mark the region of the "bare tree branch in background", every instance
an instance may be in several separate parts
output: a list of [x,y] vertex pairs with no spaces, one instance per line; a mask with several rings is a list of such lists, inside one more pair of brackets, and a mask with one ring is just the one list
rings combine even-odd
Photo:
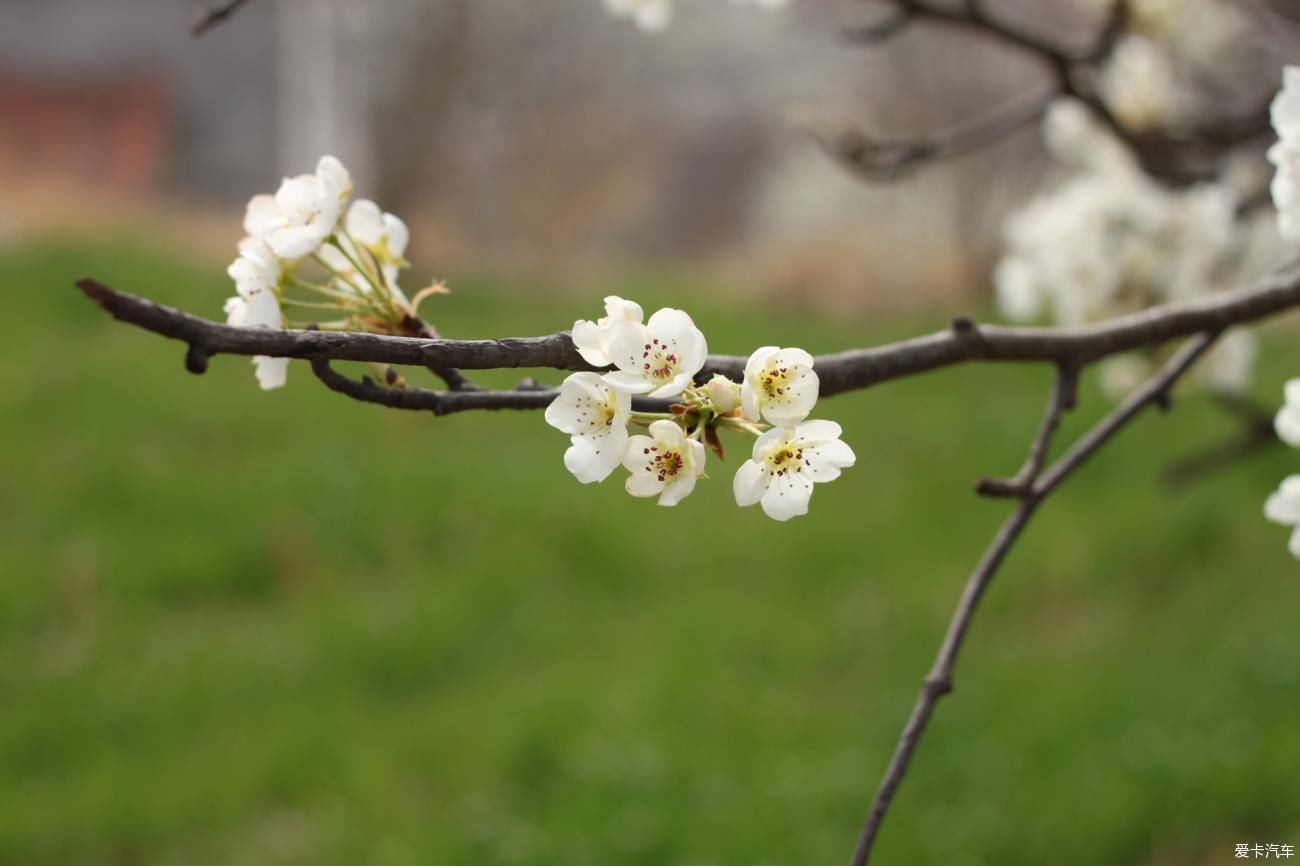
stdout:
[[963,29],[1040,59],[1048,83],[1047,94],[1011,110],[999,106],[969,123],[910,141],[882,141],[849,127],[814,133],[823,146],[852,171],[871,180],[892,180],[929,162],[959,156],[1002,140],[1043,116],[1055,97],[1070,96],[1085,104],[1132,153],[1149,174],[1173,185],[1184,185],[1203,180],[1216,172],[1226,154],[1268,132],[1267,99],[1244,114],[1216,118],[1193,129],[1160,130],[1138,133],[1126,129],[1097,94],[1094,84],[1101,64],[1108,58],[1129,17],[1128,0],[1118,0],[1086,51],[1073,51],[1036,33],[994,16],[981,2],[965,2],[955,6],[942,6],[932,0],[879,0],[891,9],[882,21],[847,31],[848,40],[870,46],[886,41],[916,23],[930,23]]
[[251,0],[224,0],[218,4],[213,6],[200,14],[192,28],[192,34],[195,38],[200,37],[210,30],[223,23],[235,14]]

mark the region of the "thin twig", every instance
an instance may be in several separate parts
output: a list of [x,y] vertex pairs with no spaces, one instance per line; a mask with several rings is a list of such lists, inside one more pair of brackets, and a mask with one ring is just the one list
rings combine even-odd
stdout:
[[251,0],[224,0],[226,1],[210,8],[198,18],[192,28],[192,35],[196,38],[201,36],[213,28],[226,21]]
[[[390,387],[382,385],[367,376],[354,380],[334,370],[326,358],[314,358],[310,363],[315,376],[331,390],[360,401],[403,410],[428,411],[439,416],[470,410],[533,410],[546,408],[559,394],[559,389],[540,387],[532,380],[526,380],[510,391],[470,390],[437,391],[410,386]],[[643,412],[668,412],[672,401],[634,397],[633,410]]]
[[[1049,469],[1036,476],[1010,516],[1006,519],[967,581],[929,674],[925,677],[919,696],[871,805],[869,813],[851,859],[851,866],[866,866],[880,828],[940,698],[952,691],[955,665],[978,605],[1002,562],[1042,501],[1106,442],[1147,406],[1167,404],[1171,387],[1216,339],[1217,331],[1192,337],[1160,370],[1078,440]],[[1059,395],[1062,378],[1058,376],[1043,428],[1055,430],[1062,408]]]
[[1043,420],[1020,470],[1010,479],[984,478],[977,483],[976,491],[984,496],[1009,498],[1023,498],[1032,492],[1033,483],[1041,471],[1062,416],[1065,411],[1074,407],[1077,395],[1078,368],[1062,365],[1057,370]]

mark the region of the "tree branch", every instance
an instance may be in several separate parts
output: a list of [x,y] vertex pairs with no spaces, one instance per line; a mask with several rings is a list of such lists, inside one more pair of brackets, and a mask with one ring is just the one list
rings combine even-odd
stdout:
[[[829,396],[952,365],[974,361],[1013,362],[1050,362],[1080,368],[1103,357],[1205,331],[1218,331],[1235,324],[1258,320],[1300,305],[1300,264],[1293,264],[1240,290],[1162,306],[1079,328],[1026,328],[980,325],[961,318],[946,330],[892,344],[819,356],[815,359],[823,396]],[[77,283],[81,290],[116,319],[188,344],[187,369],[203,373],[209,358],[217,354],[260,355],[308,359],[316,358],[463,369],[508,369],[526,367],[577,370],[597,370],[581,358],[566,331],[546,336],[489,340],[430,340],[359,333],[243,328],[220,324],[116,290],[88,278]],[[701,376],[717,372],[738,380],[743,377],[744,356],[711,355]]]
[[210,8],[198,18],[192,28],[192,36],[196,38],[200,37],[210,30],[224,22],[231,17],[251,0],[225,0],[217,5]]
[[[1193,337],[1159,371],[1076,442],[1069,450],[1044,472],[1035,471],[1014,511],[1005,521],[967,581],[944,638],[870,808],[869,813],[850,862],[852,866],[864,866],[868,863],[879,829],[908,768],[940,698],[952,691],[954,668],[978,605],[1002,562],[1043,500],[1105,443],[1150,404],[1166,405],[1171,387],[1217,338],[1217,331]],[[1048,404],[1047,416],[1025,465],[1032,465],[1034,451],[1045,450],[1065,405],[1061,397],[1066,374],[1059,374]]]
[[1047,71],[1050,82],[1049,94],[1040,102],[1010,110],[997,107],[969,124],[912,141],[878,142],[860,130],[839,130],[833,135],[819,135],[822,145],[853,171],[873,180],[892,180],[923,163],[958,156],[1002,140],[1042,116],[1055,97],[1067,95],[1085,104],[1151,175],[1172,185],[1185,185],[1213,177],[1227,152],[1269,131],[1267,99],[1243,115],[1220,117],[1193,129],[1130,131],[1117,119],[1097,93],[1094,83],[1099,66],[1104,63],[1129,23],[1129,0],[1117,0],[1085,51],[1070,50],[1034,32],[991,14],[981,3],[968,2],[949,7],[929,0],[889,0],[893,13],[877,23],[846,32],[849,39],[863,44],[878,44],[902,31],[913,22],[928,21],[990,38],[1038,59]]
[[[310,362],[314,375],[330,389],[359,401],[402,410],[429,411],[438,416],[471,410],[526,410],[545,409],[558,395],[560,390],[540,385],[533,380],[525,380],[511,391],[466,390],[439,391],[409,386],[386,387],[367,376],[354,380],[334,370],[327,358],[314,358]],[[673,401],[634,397],[632,403],[634,410],[644,412],[669,412]]]

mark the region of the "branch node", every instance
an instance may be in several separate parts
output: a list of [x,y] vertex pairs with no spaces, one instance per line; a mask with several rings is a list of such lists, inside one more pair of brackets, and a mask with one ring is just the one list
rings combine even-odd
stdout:
[[971,318],[965,316],[961,316],[953,319],[951,323],[951,327],[955,335],[961,338],[977,338],[980,334],[977,326]]
[[951,676],[930,674],[924,681],[924,687],[927,692],[935,698],[941,697],[950,693],[954,690],[954,684]]
[[206,373],[209,361],[213,353],[206,345],[196,342],[189,344],[185,357],[185,366],[188,372],[197,375]]

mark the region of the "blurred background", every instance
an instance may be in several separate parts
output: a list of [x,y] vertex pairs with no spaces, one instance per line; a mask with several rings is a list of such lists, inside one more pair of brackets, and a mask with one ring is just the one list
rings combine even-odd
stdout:
[[[867,185],[834,163],[807,129],[847,121],[897,136],[951,126],[1042,82],[1034,63],[945,31],[919,30],[869,52],[841,38],[867,4],[796,1],[777,14],[686,0],[669,32],[648,37],[590,0],[256,1],[198,41],[188,35],[203,6],[181,0],[0,0],[0,284],[10,305],[0,368],[0,866],[100,864],[800,864],[844,861],[965,577],[1005,510],[970,493],[976,477],[1013,471],[1040,416],[1048,369],[960,367],[825,402],[860,461],[789,525],[734,506],[728,481],[747,444],[738,438],[692,498],[673,510],[573,481],[560,463],[566,440],[534,413],[422,417],[345,402],[293,365],[288,389],[261,394],[244,360],[222,357],[202,379],[184,373],[180,346],[109,321],[71,286],[81,276],[219,318],[245,201],[332,151],[353,169],[359,191],[410,222],[415,279],[446,278],[453,291],[423,309],[444,334],[463,338],[548,333],[598,313],[605,293],[690,310],[717,353],[773,343],[826,352],[924,333],[963,313],[988,316],[988,270],[999,254],[1002,218],[1050,172],[1035,130],[889,185]],[[1178,490],[1161,482],[1168,464],[1237,430],[1205,397],[1189,392],[1172,413],[1142,419],[1051,501],[999,576],[947,699],[885,826],[879,862],[918,864],[1214,864],[1232,862],[1235,843],[1300,843],[1300,570],[1261,503],[1298,459],[1282,448],[1261,451]],[[1253,395],[1270,407],[1300,363],[1292,324],[1267,327]],[[998,6],[1068,39],[1092,19],[1059,0]],[[1277,46],[1242,38],[1246,84],[1278,74]],[[1079,432],[1109,407],[1090,380],[1065,432]]]

